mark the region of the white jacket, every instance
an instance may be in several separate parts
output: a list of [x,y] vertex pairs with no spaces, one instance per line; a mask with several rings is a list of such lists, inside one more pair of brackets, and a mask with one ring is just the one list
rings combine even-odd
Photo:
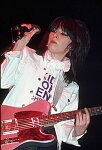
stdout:
[[[50,59],[46,56],[45,58],[36,54],[34,50],[26,46],[21,52],[19,51],[11,51],[6,53],[5,55],[6,59],[3,62],[1,66],[1,88],[4,89],[10,88],[10,91],[3,102],[3,105],[7,105],[11,106],[20,107],[25,106],[39,99],[39,97],[46,99],[48,98],[48,102],[53,103],[53,101],[52,101],[55,97],[56,86],[58,86],[58,81],[59,77],[63,77],[63,71],[65,71],[70,68],[70,62],[68,65],[68,61],[62,62],[55,60]],[[64,86],[62,89],[62,93],[58,96],[57,94],[56,101],[58,98],[58,101],[56,105],[57,111],[55,111],[52,107],[51,112],[52,114],[57,113],[76,110],[78,109],[79,93],[79,87],[76,82],[73,82],[68,85],[67,84],[63,82]],[[74,119],[72,119],[67,121],[63,121],[54,125],[56,132],[59,144],[60,145],[62,141],[71,144],[78,146],[80,146],[78,143],[78,138],[81,138],[79,137],[72,137],[73,127],[74,123]],[[61,83],[57,89],[61,89],[62,84]]]

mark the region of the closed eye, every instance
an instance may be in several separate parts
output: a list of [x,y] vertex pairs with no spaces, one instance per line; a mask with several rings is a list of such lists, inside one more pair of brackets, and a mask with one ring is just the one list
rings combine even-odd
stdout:
[[66,32],[62,32],[61,34],[65,36],[68,36]]

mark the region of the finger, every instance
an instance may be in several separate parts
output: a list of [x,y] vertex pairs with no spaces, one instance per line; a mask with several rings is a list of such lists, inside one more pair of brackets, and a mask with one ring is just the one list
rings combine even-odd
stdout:
[[35,32],[38,32],[37,28],[36,31],[34,28],[33,30],[29,32],[25,32],[24,37],[24,39],[28,42],[29,42],[33,35],[37,33]]
[[29,30],[30,31],[33,29],[37,29],[37,32],[38,34],[41,30],[40,26],[32,24],[21,24],[22,27],[27,27]]
[[76,125],[80,125],[82,122],[82,116],[81,112],[78,112],[76,116]]
[[40,30],[41,29],[37,28],[34,27],[31,31],[31,37],[35,34],[39,32]]
[[91,123],[90,122],[90,116],[89,112],[87,108],[84,108],[86,115],[87,124]]
[[83,125],[86,125],[87,123],[87,115],[85,114],[83,114],[83,122],[82,120]]
[[76,115],[75,124],[78,125],[79,124],[79,120],[78,113]]
[[31,29],[33,27],[32,24],[26,24],[24,23],[20,25],[23,27],[28,27],[26,28]]

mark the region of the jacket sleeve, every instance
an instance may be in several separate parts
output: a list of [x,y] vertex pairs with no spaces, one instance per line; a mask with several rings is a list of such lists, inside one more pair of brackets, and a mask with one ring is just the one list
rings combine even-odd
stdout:
[[17,70],[20,60],[20,53],[22,52],[16,51],[10,51],[6,53],[5,54],[5,58],[1,65],[1,88],[5,89],[9,88],[13,86],[15,81],[15,76],[17,72]]
[[15,85],[17,77],[19,77],[19,75],[22,70],[21,68],[24,67],[24,62],[26,62],[27,58],[31,58],[36,51],[35,50],[30,48],[27,46],[26,46],[21,50],[23,51],[10,51],[6,53],[5,54],[5,58],[2,64],[1,65],[1,88],[4,89],[10,88]]
[[[56,108],[57,106],[58,113],[63,112],[67,112],[71,111],[76,110],[78,109],[79,95],[79,86],[74,82],[73,82],[70,84],[65,88],[64,89],[58,103],[57,102]],[[73,137],[72,135],[74,128],[74,119],[70,119],[70,120],[59,122],[61,123],[58,123],[54,126],[55,128],[58,141],[59,145],[61,145],[62,140],[63,142],[77,146],[80,146],[78,142],[78,138],[81,138],[79,137]]]

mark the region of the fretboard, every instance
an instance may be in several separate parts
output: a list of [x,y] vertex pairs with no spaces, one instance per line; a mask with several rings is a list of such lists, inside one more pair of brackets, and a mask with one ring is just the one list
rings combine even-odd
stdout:
[[[53,125],[59,122],[68,120],[73,119],[75,119],[77,113],[80,111],[83,113],[85,113],[84,109],[79,109],[81,110],[69,111],[71,112],[66,112],[55,114],[53,114],[45,116],[40,116],[39,119],[41,124],[45,126]],[[96,107],[88,108],[90,116],[92,116],[102,114],[102,106],[98,106],[100,107]]]

